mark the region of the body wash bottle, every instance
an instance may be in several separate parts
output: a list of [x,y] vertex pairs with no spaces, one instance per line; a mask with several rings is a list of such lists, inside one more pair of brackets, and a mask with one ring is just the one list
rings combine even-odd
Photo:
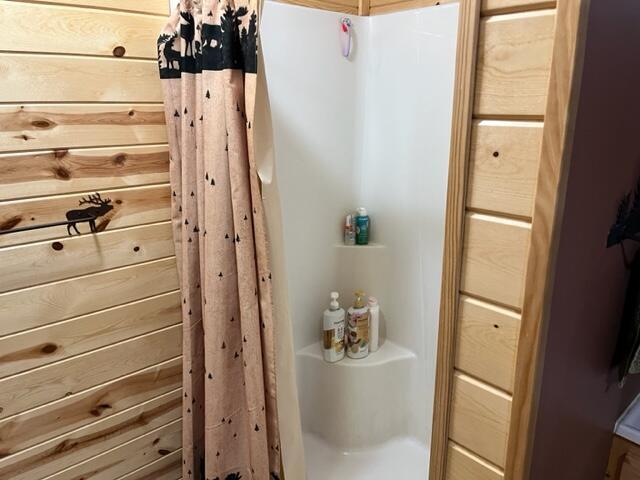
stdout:
[[345,311],[340,306],[337,300],[340,295],[336,292],[331,292],[331,301],[329,309],[325,310],[323,318],[323,346],[324,360],[330,363],[334,363],[344,358],[345,352]]
[[356,224],[356,245],[368,245],[369,241],[370,225],[370,219],[365,208],[362,207],[357,209]]
[[369,309],[370,329],[370,352],[376,352],[379,348],[379,330],[380,308],[377,299],[374,297],[369,297],[368,304]]
[[350,358],[357,359],[366,358],[369,354],[369,312],[364,300],[365,293],[358,290],[355,294],[355,301],[353,306],[348,310],[347,329],[347,354]]

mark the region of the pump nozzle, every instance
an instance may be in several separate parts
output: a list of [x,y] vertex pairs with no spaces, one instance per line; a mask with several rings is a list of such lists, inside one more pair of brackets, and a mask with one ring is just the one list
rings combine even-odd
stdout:
[[330,305],[330,310],[334,311],[339,309],[340,307],[339,302],[338,304],[339,293],[337,292],[331,292],[330,296],[331,300]]

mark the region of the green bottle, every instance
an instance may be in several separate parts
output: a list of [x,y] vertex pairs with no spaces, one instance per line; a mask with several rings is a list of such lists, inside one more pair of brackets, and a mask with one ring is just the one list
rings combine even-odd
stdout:
[[369,241],[370,219],[367,213],[366,208],[361,207],[357,209],[356,224],[356,245],[368,245]]

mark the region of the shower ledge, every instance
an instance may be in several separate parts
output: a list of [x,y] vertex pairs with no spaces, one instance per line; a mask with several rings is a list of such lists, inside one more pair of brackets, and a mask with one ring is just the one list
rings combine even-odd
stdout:
[[386,248],[386,246],[382,244],[378,243],[370,243],[366,245],[347,245],[340,243],[333,245],[337,248],[346,249],[366,250],[373,249],[382,249]]
[[400,361],[412,360],[417,358],[415,353],[387,339],[380,347],[378,351],[372,353],[367,357],[363,359],[352,359],[346,356],[343,360],[332,364],[324,362],[321,343],[317,342],[307,346],[297,352],[297,355],[306,357],[323,362],[328,366],[338,368],[357,368],[373,366],[378,366]]

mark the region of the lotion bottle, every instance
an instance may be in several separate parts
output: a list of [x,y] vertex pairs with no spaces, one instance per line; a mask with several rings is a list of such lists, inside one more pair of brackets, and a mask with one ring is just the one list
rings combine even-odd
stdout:
[[331,300],[329,308],[324,312],[323,321],[323,346],[324,360],[329,363],[334,363],[339,361],[345,357],[345,311],[340,306],[338,302],[339,294],[336,292],[331,292],[330,296]]
[[370,341],[369,348],[371,352],[376,352],[379,348],[379,330],[380,308],[377,299],[374,297],[369,297],[368,304],[369,311],[370,329]]
[[353,306],[348,310],[347,327],[347,356],[354,359],[361,359],[369,356],[369,312],[364,300],[365,293],[358,290],[355,294],[355,301]]

